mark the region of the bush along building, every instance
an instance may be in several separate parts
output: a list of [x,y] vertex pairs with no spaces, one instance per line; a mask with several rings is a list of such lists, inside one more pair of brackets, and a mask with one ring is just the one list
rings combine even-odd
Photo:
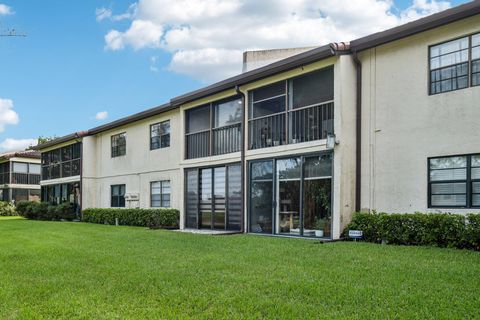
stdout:
[[0,201],[12,202],[16,203],[23,200],[34,201],[40,201],[40,181],[41,177],[40,166],[40,153],[37,151],[29,150],[27,151],[10,152],[8,153],[0,154]]
[[180,210],[180,228],[226,230],[251,233],[337,239],[355,211],[416,212],[472,212],[480,208],[480,147],[477,137],[480,114],[480,2],[476,1],[394,28],[346,43],[334,43],[316,48],[294,51],[293,55],[175,98],[165,104],[83,132],[75,133],[38,146],[42,154],[42,199],[54,203],[70,200],[83,208],[137,207],[144,208],[172,207]]

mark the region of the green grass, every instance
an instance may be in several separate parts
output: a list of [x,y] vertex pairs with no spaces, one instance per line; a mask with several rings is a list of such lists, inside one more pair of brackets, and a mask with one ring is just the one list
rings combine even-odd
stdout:
[[80,223],[29,221],[17,218],[0,218],[0,319],[94,318],[98,319],[171,318],[256,318],[288,319],[327,318],[372,319],[402,318],[427,319],[467,319],[480,318],[480,256],[478,252],[422,247],[383,246],[374,244],[340,242],[324,244],[308,240],[265,237],[249,235],[223,236],[192,235],[168,231],[153,231],[142,228],[95,225]]

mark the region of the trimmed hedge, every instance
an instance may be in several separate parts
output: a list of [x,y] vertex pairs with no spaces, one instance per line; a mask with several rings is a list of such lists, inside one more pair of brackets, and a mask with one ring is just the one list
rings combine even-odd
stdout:
[[114,225],[117,217],[120,225],[137,226],[142,226],[152,228],[178,228],[179,224],[179,211],[175,209],[135,209],[113,208],[92,208],[83,210],[83,214],[82,221],[85,222],[101,224],[107,224]]
[[39,220],[73,220],[78,218],[73,205],[67,202],[63,203],[59,205],[50,205],[44,202],[28,201],[19,201],[16,206],[16,210],[18,214],[28,219]]
[[355,213],[350,223],[345,229],[344,233],[348,235],[348,230],[363,230],[363,240],[370,242],[378,243],[385,242],[389,244],[406,245],[424,245],[454,248],[464,248],[480,250],[480,215],[476,214],[471,214],[465,215],[444,213],[446,214],[433,213],[395,214],[375,213]]
[[1,201],[0,202],[0,216],[16,216],[17,214],[15,207],[11,202]]

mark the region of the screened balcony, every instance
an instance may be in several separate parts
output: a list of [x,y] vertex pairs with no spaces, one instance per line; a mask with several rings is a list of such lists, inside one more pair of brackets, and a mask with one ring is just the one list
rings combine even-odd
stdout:
[[254,90],[249,93],[249,119],[248,123],[249,141],[249,149],[255,149],[325,139],[329,133],[333,133],[334,106],[333,99],[333,67],[312,72],[299,77],[275,83],[271,85]]
[[240,151],[241,145],[241,135],[242,99],[236,98],[213,103],[187,110],[186,115],[186,159],[191,159],[224,154]]

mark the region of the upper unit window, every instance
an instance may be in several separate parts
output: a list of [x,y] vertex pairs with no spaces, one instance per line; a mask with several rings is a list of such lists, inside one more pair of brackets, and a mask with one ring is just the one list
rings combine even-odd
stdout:
[[111,136],[111,156],[114,157],[122,156],[126,154],[126,133],[122,133],[115,135]]
[[455,156],[429,159],[429,207],[456,207],[463,208],[476,207],[480,206],[480,155],[466,155],[464,156]]
[[451,91],[477,85],[479,84],[479,64],[478,59],[480,59],[479,34],[465,37],[430,47],[430,93],[433,94]]
[[249,92],[249,148],[254,149],[293,143],[312,141],[326,138],[327,134],[333,132],[333,117],[334,77],[333,67],[329,67],[291,79],[275,83]]
[[170,207],[170,196],[171,192],[170,185],[170,181],[159,181],[155,182],[151,182],[151,207],[162,207],[166,208]]
[[154,124],[150,126],[150,146],[151,150],[162,148],[165,148],[170,146],[170,121],[168,120],[160,123]]
[[186,158],[189,159],[229,153],[239,151],[240,149],[241,137],[240,130],[243,104],[241,99],[235,98],[216,102],[191,109],[186,111]]
[[[77,143],[70,145],[47,152],[42,153],[42,180],[47,180],[80,175],[81,143]],[[33,174],[32,169],[32,165],[30,165],[30,174]],[[33,171],[38,170],[34,168]]]

